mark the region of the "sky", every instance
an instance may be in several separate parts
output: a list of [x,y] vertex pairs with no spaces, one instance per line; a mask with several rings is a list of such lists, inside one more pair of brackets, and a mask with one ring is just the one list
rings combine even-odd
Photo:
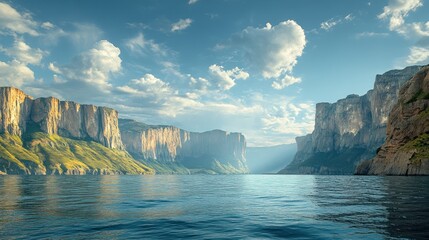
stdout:
[[311,133],[314,127],[315,104],[319,102],[334,102],[351,94],[363,95],[372,88],[376,74],[411,65],[429,64],[429,0],[327,0],[323,1],[303,0],[299,1],[279,0],[219,0],[71,1],[67,0],[17,1],[0,1],[0,86],[14,86],[34,97],[52,96],[85,104],[107,106],[118,110],[121,118],[130,118],[153,125],[172,125],[191,131],[205,131],[216,129],[244,133],[249,146],[268,146],[294,142],[295,137]]

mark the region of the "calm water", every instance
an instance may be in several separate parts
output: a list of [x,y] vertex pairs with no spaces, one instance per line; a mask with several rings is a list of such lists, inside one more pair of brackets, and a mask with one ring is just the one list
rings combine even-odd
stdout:
[[422,238],[429,237],[429,177],[373,177],[351,176],[314,176],[254,175],[220,176],[193,175],[195,176],[0,176],[0,239],[37,239],[41,238],[56,239],[87,239],[174,238],[217,239],[221,238],[236,239],[248,238],[261,239],[285,238],[306,239],[349,239]]

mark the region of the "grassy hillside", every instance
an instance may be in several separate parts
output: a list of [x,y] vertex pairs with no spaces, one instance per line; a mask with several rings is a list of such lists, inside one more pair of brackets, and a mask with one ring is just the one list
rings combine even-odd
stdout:
[[57,135],[50,135],[39,132],[34,132],[24,137],[23,140],[17,136],[5,134],[0,134],[0,171],[9,174],[154,174],[152,169],[135,160],[125,151],[107,148],[100,144],[95,142],[76,140],[61,137]]

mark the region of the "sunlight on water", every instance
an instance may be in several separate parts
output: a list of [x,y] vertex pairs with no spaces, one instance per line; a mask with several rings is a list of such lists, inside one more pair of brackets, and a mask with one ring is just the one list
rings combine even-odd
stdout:
[[210,176],[202,175],[180,176],[0,176],[0,238],[59,238],[64,239],[89,238],[93,239],[156,238],[170,239],[176,237],[196,238],[245,238],[346,239],[422,238],[429,233],[425,226],[429,226],[429,210],[427,204],[429,200],[429,178],[333,176],[240,175],[236,176]]

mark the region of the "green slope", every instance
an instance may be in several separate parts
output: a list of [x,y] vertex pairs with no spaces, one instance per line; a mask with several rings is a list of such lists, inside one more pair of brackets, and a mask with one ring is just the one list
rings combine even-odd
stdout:
[[135,160],[125,151],[107,148],[100,144],[95,142],[69,139],[55,135],[50,135],[40,132],[36,132],[25,136],[22,141],[18,136],[3,134],[0,135],[0,171],[9,174],[154,174],[152,169]]

